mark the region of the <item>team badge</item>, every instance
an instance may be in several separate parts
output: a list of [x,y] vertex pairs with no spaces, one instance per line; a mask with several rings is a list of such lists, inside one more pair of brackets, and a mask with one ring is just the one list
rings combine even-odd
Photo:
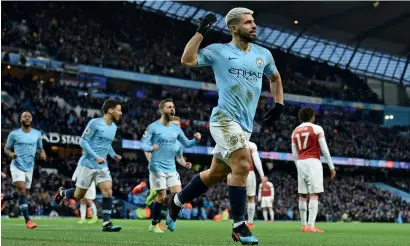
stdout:
[[87,128],[85,131],[85,132],[88,136],[91,132],[90,128]]
[[173,134],[173,137],[177,137],[177,133],[175,131]]
[[260,67],[262,67],[264,64],[264,60],[260,57],[259,56],[256,60],[256,64]]
[[230,141],[229,139],[231,145],[236,145],[238,142],[238,137],[235,135],[234,135],[230,137]]

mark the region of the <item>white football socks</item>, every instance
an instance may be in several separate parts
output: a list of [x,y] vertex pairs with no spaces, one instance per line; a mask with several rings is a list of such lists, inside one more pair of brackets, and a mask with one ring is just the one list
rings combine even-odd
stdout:
[[255,212],[255,203],[253,202],[248,202],[247,206],[248,218],[248,223],[253,223]]
[[318,210],[318,197],[310,197],[309,206],[309,217],[308,224],[310,227],[314,227],[315,225],[315,221],[317,216]]
[[302,225],[302,226],[306,226],[307,224],[307,203],[306,199],[301,199],[300,197],[299,202],[299,209],[300,217]]

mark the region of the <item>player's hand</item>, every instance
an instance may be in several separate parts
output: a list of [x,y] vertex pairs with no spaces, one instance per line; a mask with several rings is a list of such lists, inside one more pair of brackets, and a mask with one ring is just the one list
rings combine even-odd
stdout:
[[105,161],[104,160],[102,157],[98,157],[96,160],[96,163],[99,164],[104,164]]
[[201,139],[201,135],[198,131],[196,134],[195,132],[194,138],[199,142]]
[[265,121],[268,123],[272,123],[275,121],[280,119],[283,113],[284,109],[284,105],[279,103],[275,103],[275,107],[268,110],[264,117],[264,121]]
[[47,158],[46,154],[45,153],[41,153],[40,156],[41,161],[42,160],[46,160]]
[[160,147],[156,144],[155,143],[152,147],[152,151],[158,150],[159,148]]
[[330,170],[331,181],[332,180],[336,177],[336,173],[335,169],[334,169]]
[[115,155],[113,159],[118,162],[121,161],[122,157],[119,155]]
[[9,155],[10,158],[15,159],[17,158],[17,154],[13,152],[12,151]]
[[191,169],[192,167],[192,163],[188,162],[186,162],[185,166],[187,169]]
[[202,34],[203,36],[210,30],[212,26],[217,20],[216,15],[212,13],[210,13],[205,16],[206,17],[200,18],[200,22],[198,27],[197,32]]
[[2,178],[6,178],[7,176],[5,173],[1,172],[1,176]]

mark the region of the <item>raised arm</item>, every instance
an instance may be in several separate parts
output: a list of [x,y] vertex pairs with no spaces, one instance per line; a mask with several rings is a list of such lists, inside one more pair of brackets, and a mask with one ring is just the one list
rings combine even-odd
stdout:
[[206,33],[210,30],[212,26],[217,20],[215,14],[208,14],[201,20],[197,31],[193,37],[189,41],[186,45],[183,54],[181,58],[181,62],[184,66],[191,67],[211,65],[212,59],[209,55],[198,52],[199,47]]

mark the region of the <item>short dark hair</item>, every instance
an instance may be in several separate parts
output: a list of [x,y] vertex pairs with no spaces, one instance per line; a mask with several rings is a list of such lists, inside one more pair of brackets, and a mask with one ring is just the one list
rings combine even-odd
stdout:
[[163,109],[164,108],[166,103],[168,102],[172,102],[173,104],[173,100],[171,98],[167,98],[163,100],[159,103],[159,109]]
[[121,102],[120,102],[116,100],[111,99],[107,99],[104,103],[102,107],[102,110],[104,114],[107,114],[109,109],[113,109],[119,105],[121,105]]
[[299,119],[300,120],[304,122],[308,122],[312,119],[315,114],[315,109],[311,107],[302,107],[299,111],[298,115]]

